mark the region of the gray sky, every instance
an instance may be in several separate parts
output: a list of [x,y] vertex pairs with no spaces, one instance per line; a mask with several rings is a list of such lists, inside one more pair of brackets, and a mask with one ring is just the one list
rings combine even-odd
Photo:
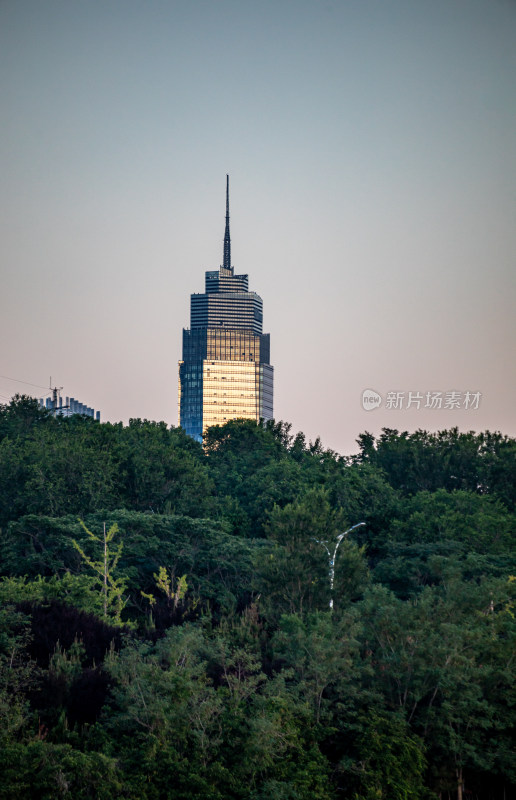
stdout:
[[[382,428],[496,430],[515,436],[516,92],[516,3],[512,0],[261,0],[177,1],[173,0],[0,0],[0,246],[2,285],[0,313],[1,375],[46,387],[50,377],[64,392],[102,411],[102,420],[161,419],[177,425],[177,362],[181,355],[181,330],[189,324],[189,295],[204,290],[204,270],[218,267],[222,259],[226,171],[230,174],[232,254],[236,271],[250,274],[250,285],[264,300],[264,330],[271,333],[271,359],[275,369],[275,416],[339,452],[352,452],[357,434]],[[427,392],[458,392],[460,408],[425,409]],[[0,401],[5,403],[15,391],[46,392],[0,377]],[[382,407],[365,412],[360,399],[365,388],[381,393]],[[388,408],[387,392],[404,393],[402,409]],[[481,393],[479,408],[464,408],[466,392]],[[409,391],[423,398],[406,410]]]

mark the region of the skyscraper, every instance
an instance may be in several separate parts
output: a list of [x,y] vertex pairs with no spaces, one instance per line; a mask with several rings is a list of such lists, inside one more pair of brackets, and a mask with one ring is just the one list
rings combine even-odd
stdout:
[[234,418],[252,419],[257,421],[273,419],[273,368],[270,364],[270,335],[262,333],[263,309],[262,299],[255,293],[248,290],[248,275],[235,275],[231,260],[231,247],[229,223],[229,176],[226,176],[226,216],[222,267],[205,273],[205,293],[191,295],[190,329],[183,329],[183,348],[182,359],[179,363],[179,423],[189,435],[201,441],[203,432],[211,425],[220,425]]

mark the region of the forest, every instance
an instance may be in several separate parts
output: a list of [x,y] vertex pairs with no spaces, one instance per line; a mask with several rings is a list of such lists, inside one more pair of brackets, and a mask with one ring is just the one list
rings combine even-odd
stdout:
[[516,440],[497,432],[406,432],[385,428],[378,438],[364,431],[357,439],[357,455],[344,458],[279,421],[260,424],[239,419],[208,430],[203,446],[162,422],[133,419],[128,425],[97,422],[84,416],[55,417],[27,396],[19,395],[0,408],[0,797],[6,800],[113,800],[508,800],[516,795],[516,558],[515,554]]

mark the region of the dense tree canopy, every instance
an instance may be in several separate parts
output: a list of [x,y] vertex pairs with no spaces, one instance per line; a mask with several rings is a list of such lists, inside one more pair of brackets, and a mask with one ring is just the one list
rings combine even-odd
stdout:
[[[500,434],[384,430],[378,438],[363,432],[356,457],[346,458],[292,433],[288,423],[236,421],[209,430],[203,448],[176,428],[141,419],[122,424],[99,423],[85,417],[56,418],[28,397],[18,397],[0,410],[0,798],[184,800],[402,800],[445,797],[508,798],[516,793],[516,632],[515,561],[516,441]],[[362,522],[342,539],[335,555],[333,589],[328,575],[338,535]]]

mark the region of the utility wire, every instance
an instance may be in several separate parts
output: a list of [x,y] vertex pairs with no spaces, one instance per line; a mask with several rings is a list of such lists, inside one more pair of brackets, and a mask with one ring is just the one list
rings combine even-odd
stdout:
[[38,388],[43,389],[47,389],[48,391],[48,387],[35,384],[17,379],[14,379],[7,376],[0,375],[0,379],[4,379],[16,382],[21,383]]

